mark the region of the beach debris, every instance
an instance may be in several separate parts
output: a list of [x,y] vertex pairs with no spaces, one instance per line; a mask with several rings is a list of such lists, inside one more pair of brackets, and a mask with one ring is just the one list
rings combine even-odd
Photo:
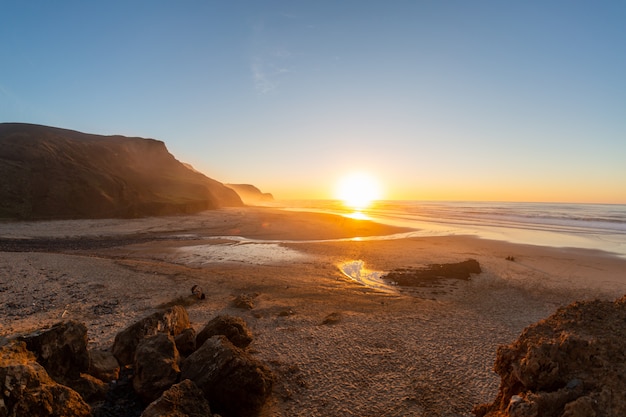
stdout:
[[179,353],[176,347],[174,339],[171,335],[163,333],[159,333],[142,340],[137,347],[135,355],[134,367],[133,387],[135,391],[146,403],[150,403],[160,397],[163,393],[167,389],[177,382],[180,371],[178,364],[179,360]]
[[515,342],[498,348],[494,368],[501,378],[499,390],[493,402],[476,406],[472,412],[478,417],[527,417],[540,415],[544,417],[581,416],[626,416],[626,378],[626,349],[626,296],[614,302],[597,300],[572,303],[559,309],[551,316],[527,327]]
[[175,336],[179,334],[184,330],[190,327],[189,317],[187,312],[183,306],[173,306],[162,312],[157,312],[136,322],[123,330],[116,335],[112,349],[112,352],[118,361],[122,366],[132,364],[134,360],[135,352],[138,344],[146,337],[154,335],[158,333],[166,333]]
[[242,318],[228,315],[219,315],[208,322],[205,326],[198,334],[196,338],[196,343],[199,348],[205,341],[214,336],[221,335],[227,337],[232,344],[242,349],[247,347],[252,341],[253,337],[246,323]]
[[85,417],[91,416],[91,408],[76,391],[53,380],[42,365],[37,362],[34,353],[28,351],[24,342],[15,339],[0,347],[0,379],[3,387],[0,393],[0,414],[4,416],[52,416]]
[[342,317],[341,313],[337,312],[332,312],[326,316],[322,322],[323,325],[333,325],[338,323],[341,321]]
[[254,301],[254,297],[257,295],[253,296],[246,294],[239,294],[233,301],[233,305],[237,308],[241,309],[250,310],[254,308],[255,306]]
[[516,262],[515,261],[515,257],[511,256],[507,256],[505,259],[508,261]]
[[192,294],[198,299],[200,300],[204,300],[206,297],[201,287],[197,285],[193,285],[191,289]]
[[441,279],[448,279],[469,280],[472,274],[478,274],[482,272],[480,265],[475,259],[469,259],[463,262],[440,264],[432,264],[422,268],[412,268],[396,269],[380,277],[387,282],[391,282],[395,285],[406,286],[429,286],[433,283]]
[[202,416],[209,417],[213,416],[210,406],[203,393],[192,380],[186,379],[172,386],[167,390],[155,401],[148,405],[141,415],[141,417],[185,416]]
[[188,379],[194,382],[203,393],[213,411],[222,415],[239,417],[258,415],[261,409],[272,390],[274,376],[264,363],[258,360],[245,351],[235,346],[223,335],[210,337],[191,355],[182,362],[181,369],[181,380]]

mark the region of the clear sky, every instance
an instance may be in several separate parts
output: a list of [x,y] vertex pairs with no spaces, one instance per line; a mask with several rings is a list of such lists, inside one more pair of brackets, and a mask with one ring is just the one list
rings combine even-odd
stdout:
[[546,201],[626,203],[626,1],[449,1],[445,0],[343,1],[158,1],[26,1],[0,0],[0,121],[44,124],[92,133],[150,137],[164,141],[173,155],[221,182],[252,183],[279,198],[330,198],[338,179],[350,171],[364,171],[379,179],[384,198],[442,200]]

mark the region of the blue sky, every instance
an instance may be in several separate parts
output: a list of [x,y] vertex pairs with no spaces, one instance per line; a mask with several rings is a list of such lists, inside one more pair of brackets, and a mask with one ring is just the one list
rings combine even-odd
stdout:
[[329,198],[338,179],[350,171],[366,171],[380,180],[385,198],[463,200],[551,201],[626,203],[626,2],[622,1],[206,1],[1,1],[0,6],[0,121],[44,124],[92,133],[150,137],[164,141],[172,154],[221,182],[252,183],[280,198]]

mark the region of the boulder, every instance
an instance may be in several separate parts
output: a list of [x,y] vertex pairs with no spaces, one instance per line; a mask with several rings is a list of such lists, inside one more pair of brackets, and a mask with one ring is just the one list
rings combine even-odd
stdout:
[[77,417],[87,417],[91,415],[91,409],[83,400],[80,395],[71,389],[54,381],[48,374],[43,366],[37,362],[33,353],[28,351],[25,343],[15,340],[0,346],[0,379],[2,386],[0,393],[0,416]]
[[105,399],[109,389],[109,385],[101,380],[88,374],[81,374],[80,378],[72,380],[70,386],[75,391],[89,404],[93,404],[99,401],[103,401]]
[[213,415],[208,402],[204,396],[203,392],[190,380],[184,380],[179,383],[174,385],[162,394],[163,395],[150,404],[148,406],[141,415],[141,417],[210,417]]
[[70,381],[80,378],[81,373],[87,372],[89,368],[89,354],[87,348],[87,329],[84,324],[74,321],[69,321],[56,324],[49,328],[25,335],[18,338],[26,343],[27,349],[35,354],[37,360],[46,370],[50,377],[60,383],[66,384]]
[[220,315],[209,321],[196,337],[196,342],[197,346],[201,346],[205,341],[213,336],[220,335],[226,336],[232,344],[240,348],[245,348],[252,342],[252,335],[243,319],[239,317],[224,315]]
[[154,401],[166,390],[175,383],[177,382],[180,371],[178,363],[179,359],[179,354],[176,348],[174,338],[168,334],[159,333],[143,340],[138,346],[135,353],[133,387],[139,396],[147,403]]
[[515,343],[498,348],[494,369],[502,377],[499,390],[493,402],[475,407],[474,412],[477,416],[500,417],[563,417],[586,416],[605,417],[626,415],[626,363],[626,296],[616,301],[595,301],[577,302],[560,309],[550,317],[526,328]]
[[176,348],[181,355],[186,357],[192,353],[196,350],[196,331],[192,328],[188,328],[175,337]]
[[237,308],[244,310],[250,310],[254,308],[255,306],[254,299],[255,298],[247,294],[239,294],[233,301],[233,305]]
[[231,343],[225,336],[214,336],[207,340],[191,355],[183,361],[181,368],[181,379],[190,379],[201,389],[214,411],[225,416],[253,416],[258,414],[272,390],[273,376],[269,369],[262,363]]
[[181,306],[174,306],[162,312],[157,312],[136,322],[120,332],[116,335],[112,349],[113,354],[122,366],[131,364],[134,359],[136,349],[141,340],[146,337],[154,335],[158,333],[165,333],[174,336],[178,335],[184,330],[190,327],[189,317],[187,311]]
[[114,355],[110,351],[96,350],[92,350],[88,352],[90,360],[88,373],[93,376],[105,382],[110,382],[119,378],[120,367],[118,362]]

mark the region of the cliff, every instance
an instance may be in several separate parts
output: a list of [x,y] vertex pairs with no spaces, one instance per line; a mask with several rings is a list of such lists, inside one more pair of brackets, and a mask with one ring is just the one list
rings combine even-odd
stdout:
[[242,206],[242,201],[235,192],[221,183],[189,169],[171,155],[163,142],[151,139],[96,135],[45,126],[15,123],[1,123],[0,128],[0,218],[29,219],[135,217],[188,213],[228,206]]
[[240,197],[245,204],[253,205],[261,203],[265,203],[274,201],[273,195],[269,193],[264,193],[256,187],[252,185],[248,184],[224,184],[228,187],[234,190]]

